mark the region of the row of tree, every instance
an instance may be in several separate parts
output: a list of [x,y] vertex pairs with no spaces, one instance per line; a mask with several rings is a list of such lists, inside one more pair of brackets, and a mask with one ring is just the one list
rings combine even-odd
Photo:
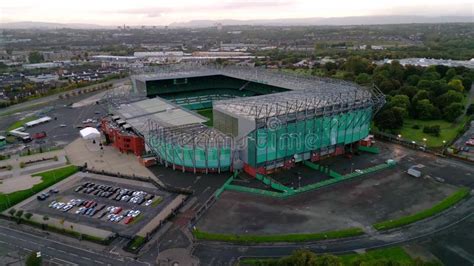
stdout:
[[402,127],[405,118],[425,120],[436,120],[443,119],[452,123],[464,113],[467,92],[471,89],[474,78],[474,71],[464,67],[450,67],[441,65],[425,67],[410,65],[403,66],[397,61],[381,65],[376,65],[370,60],[357,56],[353,56],[344,61],[329,62],[314,69],[311,73],[332,77],[341,77],[347,80],[354,81],[359,84],[371,86],[373,84],[379,88],[387,97],[387,103],[375,118],[376,125],[380,130],[396,131]]

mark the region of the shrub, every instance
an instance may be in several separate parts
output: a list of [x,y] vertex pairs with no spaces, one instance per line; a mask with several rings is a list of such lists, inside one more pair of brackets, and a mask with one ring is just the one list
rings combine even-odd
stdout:
[[421,128],[418,124],[416,124],[412,126],[412,129],[416,129],[417,130]]
[[285,235],[240,235],[228,234],[210,233],[201,231],[197,229],[193,231],[193,235],[198,239],[228,242],[247,243],[260,243],[283,242],[297,242],[312,241],[328,239],[334,239],[358,236],[364,234],[363,230],[360,228],[349,228],[343,230],[326,232],[316,233],[289,234]]
[[439,125],[433,125],[431,126],[426,126],[423,128],[423,132],[430,135],[438,137],[440,134],[441,129]]
[[42,265],[42,258],[37,256],[37,251],[32,251],[28,256],[25,263],[26,266],[38,266]]
[[449,208],[470,195],[470,188],[463,187],[437,204],[430,208],[414,214],[406,216],[393,220],[384,221],[379,223],[374,224],[373,227],[377,230],[386,230],[399,227],[410,224],[434,215],[439,213]]

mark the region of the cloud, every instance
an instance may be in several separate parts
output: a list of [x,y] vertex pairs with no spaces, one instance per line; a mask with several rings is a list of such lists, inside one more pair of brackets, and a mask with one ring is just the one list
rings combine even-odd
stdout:
[[287,7],[295,4],[295,1],[283,0],[277,0],[249,1],[244,0],[240,1],[225,1],[211,5],[207,5],[195,6],[191,5],[179,7],[158,7],[160,6],[129,9],[123,9],[119,10],[111,11],[112,13],[123,14],[127,14],[140,15],[151,18],[155,17],[159,17],[166,14],[177,13],[197,12],[220,11],[228,11],[249,9],[256,9],[282,7]]
[[159,17],[161,16],[165,13],[173,12],[173,10],[169,8],[163,7],[150,7],[148,8],[142,8],[130,9],[113,11],[113,13],[125,14],[140,15],[146,16],[151,18],[155,17]]

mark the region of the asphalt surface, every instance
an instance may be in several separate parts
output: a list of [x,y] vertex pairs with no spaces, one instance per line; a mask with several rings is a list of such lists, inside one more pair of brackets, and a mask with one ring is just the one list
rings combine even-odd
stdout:
[[63,243],[63,242],[30,232],[20,231],[12,228],[2,221],[0,228],[0,247],[3,249],[22,249],[29,252],[34,251],[40,251],[44,258],[58,262],[63,265],[150,265],[150,263],[138,261],[128,257],[123,257],[119,255],[108,252],[102,252],[99,250],[92,250],[74,245]]
[[0,116],[8,115],[35,107],[49,105],[53,102],[58,101],[58,100],[64,104],[66,104],[70,101],[75,102],[82,98],[86,98],[96,93],[101,92],[99,91],[91,94],[89,93],[81,97],[83,95],[76,97],[72,97],[68,99],[59,99],[58,96],[62,94],[76,92],[81,91],[88,88],[92,88],[97,86],[109,84],[116,84],[128,80],[128,78],[123,78],[125,79],[114,80],[98,84],[96,84],[77,89],[71,90],[72,91],[63,92],[48,96],[17,104],[4,108],[0,110]]
[[[317,253],[324,253],[341,254],[354,252],[356,250],[365,249],[378,248],[412,242],[425,241],[440,232],[457,227],[462,228],[471,224],[474,217],[474,199],[470,198],[457,206],[437,216],[418,222],[406,227],[396,230],[391,230],[385,233],[378,233],[376,232],[359,237],[337,240],[330,240],[311,243],[256,245],[258,246],[246,245],[229,244],[214,242],[206,242],[198,241],[194,249],[193,255],[199,257],[201,265],[231,265],[243,257],[278,257],[290,255],[294,250],[304,248]],[[467,260],[459,254],[451,254],[456,260],[463,261],[463,264],[450,264],[454,259],[450,257],[439,257],[444,264],[449,265],[472,265],[474,260]],[[462,234],[462,229],[457,231]],[[473,242],[465,243],[469,245]]]

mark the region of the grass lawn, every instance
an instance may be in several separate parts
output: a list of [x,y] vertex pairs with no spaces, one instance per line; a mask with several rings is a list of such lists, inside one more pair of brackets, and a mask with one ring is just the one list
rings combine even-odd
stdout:
[[407,264],[413,261],[413,260],[405,251],[402,247],[388,247],[390,248],[385,248],[372,250],[368,251],[364,254],[350,254],[338,256],[342,259],[344,265],[349,264],[354,261],[359,260],[363,261],[369,264],[375,261],[383,259],[395,261],[403,265]]
[[141,236],[136,235],[133,239],[129,246],[129,247],[131,250],[135,250],[139,248],[145,241],[145,238]]
[[152,201],[151,207],[155,207],[159,205],[163,200],[163,198],[158,196],[153,202]]
[[[341,265],[410,265],[415,261],[405,251],[402,247],[388,247],[390,248],[385,248],[370,250],[363,254],[351,254],[336,256],[340,259]],[[239,261],[239,265],[278,265],[278,259],[257,259],[250,258]],[[386,264],[378,262],[380,260],[389,260],[396,264]]]
[[78,171],[78,166],[70,165],[65,167],[52,170],[36,174],[33,176],[41,176],[41,183],[35,185],[29,189],[18,191],[7,194],[0,193],[0,211],[3,211],[8,208],[19,203],[24,200],[41,191],[51,186],[73,174]]
[[428,209],[422,211],[411,215],[402,217],[394,220],[389,220],[374,224],[373,227],[377,230],[386,230],[403,226],[426,218],[432,216],[445,210],[454,205],[463,199],[469,196],[470,192],[470,188],[463,187],[432,207]]
[[213,110],[212,108],[208,108],[206,109],[196,110],[197,113],[205,117],[211,119],[205,123],[204,124],[211,127],[213,126]]
[[193,231],[193,235],[198,239],[202,240],[221,241],[226,242],[249,243],[260,243],[283,242],[299,242],[320,240],[327,239],[333,239],[349,237],[365,234],[361,228],[349,228],[344,230],[316,233],[291,234],[283,235],[242,235],[226,234],[210,233],[201,231],[197,229]]
[[21,127],[26,123],[34,120],[38,118],[34,116],[30,116],[28,117],[24,117],[26,118],[17,121],[12,124],[8,127],[6,131],[10,131],[17,128]]
[[[432,120],[428,121],[409,119],[404,119],[404,124],[402,128],[400,133],[404,139],[415,141],[419,144],[423,144],[423,138],[427,139],[426,143],[428,147],[443,147],[443,140],[445,140],[449,143],[456,137],[458,133],[463,127],[467,120],[467,118],[463,118],[461,123],[452,123],[442,120]],[[423,133],[423,126],[432,126],[434,125],[439,125],[441,128],[441,132],[439,137],[437,137]],[[413,129],[413,125],[418,125],[421,129]]]

